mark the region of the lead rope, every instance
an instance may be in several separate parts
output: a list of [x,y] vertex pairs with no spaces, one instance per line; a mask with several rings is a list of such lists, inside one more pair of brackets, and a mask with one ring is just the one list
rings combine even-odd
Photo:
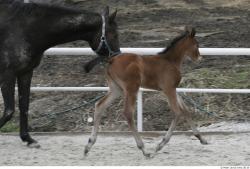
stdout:
[[209,111],[202,107],[204,106],[201,106],[201,103],[193,100],[192,98],[187,96],[183,94],[179,94],[183,97],[184,100],[190,104],[194,105],[194,107],[200,111],[205,113],[210,117],[212,116],[220,119],[224,119],[223,118],[219,116],[216,112]]
[[240,121],[246,121],[248,120],[244,118],[240,118],[234,117],[235,118],[230,117],[232,118],[224,117],[220,117],[217,113],[212,111],[208,111],[207,109],[203,108],[203,107],[199,101],[196,101],[192,99],[193,98],[187,96],[183,94],[180,94],[186,102],[187,101],[190,104],[194,105],[194,107],[198,109],[201,112],[205,113],[210,117],[212,117],[223,120],[229,120],[233,121],[231,120]]
[[39,115],[39,119],[44,117],[48,117],[52,119],[56,118],[56,116],[60,114],[60,115],[63,114],[74,111],[75,110],[76,110],[91,104],[97,101],[106,95],[103,94],[96,97],[93,97],[92,99],[87,102],[85,101],[84,103],[69,109],[64,110],[59,112],[51,112],[44,114],[40,116]]

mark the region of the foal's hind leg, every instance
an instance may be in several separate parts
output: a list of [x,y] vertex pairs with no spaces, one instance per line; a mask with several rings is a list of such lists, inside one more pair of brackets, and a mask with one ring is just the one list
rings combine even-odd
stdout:
[[0,128],[4,126],[12,117],[14,113],[15,103],[14,97],[15,89],[15,80],[16,82],[14,75],[11,79],[11,76],[9,76],[10,79],[4,82],[1,88],[2,96],[3,96],[5,109],[2,118],[0,120]]
[[148,153],[146,153],[145,149],[144,144],[139,134],[138,133],[134,123],[133,112],[135,111],[135,107],[136,97],[137,92],[132,92],[130,93],[125,93],[125,101],[124,105],[125,105],[124,111],[123,113],[127,120],[128,124],[128,125],[130,129],[131,130],[136,142],[138,148],[142,151],[144,156],[149,157],[150,157],[150,154]]
[[97,138],[97,134],[99,127],[100,122],[102,113],[105,112],[105,111],[110,104],[117,98],[120,96],[120,91],[118,87],[113,84],[112,83],[112,87],[110,84],[110,90],[108,94],[106,95],[95,104],[94,120],[94,124],[91,135],[89,139],[88,143],[85,147],[84,154],[86,156],[88,152],[89,152],[91,148],[95,143]]
[[169,142],[174,130],[175,129],[179,119],[181,115],[181,110],[177,100],[176,90],[174,89],[170,91],[165,91],[166,96],[167,94],[169,104],[171,109],[171,111],[173,111],[175,115],[174,119],[173,119],[169,128],[166,134],[162,140],[157,146],[155,152],[157,152],[161,150],[164,146],[166,144]]
[[187,122],[190,126],[193,132],[194,136],[198,138],[200,140],[201,144],[205,145],[209,143],[201,136],[201,135],[194,123],[191,117],[191,114],[184,102],[180,96],[178,96],[178,101],[180,105],[182,110],[184,113],[185,119],[186,117]]

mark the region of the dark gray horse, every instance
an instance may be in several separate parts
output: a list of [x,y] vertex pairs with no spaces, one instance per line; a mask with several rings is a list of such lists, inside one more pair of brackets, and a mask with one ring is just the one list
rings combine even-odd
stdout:
[[109,11],[108,7],[105,8],[102,15],[69,7],[58,6],[45,4],[25,3],[20,0],[0,0],[0,83],[5,109],[2,117],[0,120],[0,128],[6,124],[13,116],[15,104],[14,99],[15,87],[16,81],[18,86],[20,117],[20,136],[23,141],[28,143],[28,146],[39,147],[39,144],[28,134],[28,116],[29,104],[30,86],[34,68],[38,66],[45,50],[53,46],[60,44],[77,40],[84,40],[88,42],[90,46],[99,56],[90,63],[86,68],[90,69],[101,60],[105,59],[114,54],[120,52],[119,45],[116,21],[115,23],[116,12],[115,12],[109,16]]

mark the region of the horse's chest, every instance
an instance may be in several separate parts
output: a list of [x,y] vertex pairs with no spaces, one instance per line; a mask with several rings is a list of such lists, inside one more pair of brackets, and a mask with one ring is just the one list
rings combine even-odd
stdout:
[[7,47],[5,51],[3,51],[2,58],[3,58],[2,61],[5,66],[5,68],[14,70],[15,72],[28,70],[29,69],[33,69],[39,63],[41,58],[39,56],[35,57],[33,57],[33,55],[31,51],[28,46],[21,45],[17,47],[8,48]]
[[25,68],[25,66],[29,65],[29,64],[32,60],[30,56],[31,56],[30,52],[29,52],[28,48],[24,47],[25,48],[20,48],[17,53],[19,53],[18,61],[21,66],[22,64]]
[[41,57],[38,55],[35,56],[34,53],[33,55],[29,49],[21,49],[20,52],[18,59],[17,71],[21,71],[26,70],[33,69],[40,63]]

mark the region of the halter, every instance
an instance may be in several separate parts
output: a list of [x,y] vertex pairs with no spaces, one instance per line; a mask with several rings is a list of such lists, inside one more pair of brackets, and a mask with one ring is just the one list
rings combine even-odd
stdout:
[[103,48],[101,47],[107,48],[109,52],[109,57],[111,57],[121,53],[120,51],[116,52],[113,51],[110,47],[107,40],[105,32],[106,24],[104,15],[100,16],[102,17],[102,35],[100,39],[100,42],[98,47],[95,51],[95,53],[99,56],[98,52]]

